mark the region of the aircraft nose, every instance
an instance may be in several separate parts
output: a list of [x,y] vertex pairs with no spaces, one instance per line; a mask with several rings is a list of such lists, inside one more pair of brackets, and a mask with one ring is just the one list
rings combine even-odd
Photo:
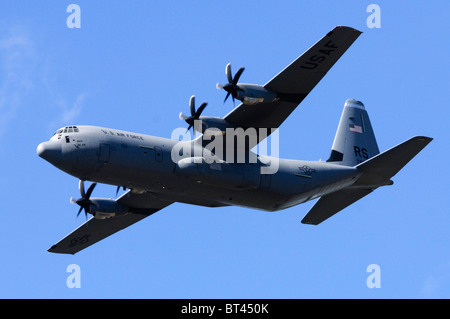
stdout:
[[61,144],[57,142],[42,142],[44,143],[39,144],[37,148],[37,154],[42,158],[55,165],[60,163],[62,155],[61,148]]

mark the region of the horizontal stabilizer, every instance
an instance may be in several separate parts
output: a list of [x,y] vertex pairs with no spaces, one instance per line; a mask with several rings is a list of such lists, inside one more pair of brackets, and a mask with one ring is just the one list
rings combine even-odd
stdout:
[[432,138],[421,136],[416,136],[382,153],[377,155],[362,163],[356,166],[357,169],[363,173],[362,175],[355,184],[355,186],[364,185],[380,186],[385,185],[386,181],[387,181],[396,174],[413,158],[425,147],[432,141]]
[[317,225],[355,202],[360,199],[372,192],[372,189],[353,189],[347,188],[328,195],[322,196],[316,203],[313,207],[302,220],[301,223],[308,224]]
[[386,151],[375,156],[356,166],[357,169],[362,173],[357,182],[351,186],[347,188],[321,197],[303,219],[301,223],[317,225],[370,193],[378,187],[392,184],[391,178],[396,174],[414,157],[427,145],[432,141],[432,138],[421,136],[416,136]]

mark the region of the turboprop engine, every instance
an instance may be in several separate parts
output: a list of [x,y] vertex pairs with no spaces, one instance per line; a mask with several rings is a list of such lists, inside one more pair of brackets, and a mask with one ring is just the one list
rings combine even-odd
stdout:
[[128,207],[118,204],[115,199],[97,198],[91,198],[91,195],[97,183],[92,183],[86,193],[84,187],[84,183],[81,179],[79,182],[79,187],[81,198],[77,199],[71,198],[69,202],[78,204],[80,208],[77,215],[78,217],[84,208],[86,218],[88,213],[94,216],[94,218],[103,219],[125,214],[129,211]]
[[253,105],[261,103],[269,103],[275,101],[278,97],[277,93],[270,91],[266,89],[261,85],[253,84],[237,83],[240,77],[244,70],[242,66],[237,72],[233,78],[231,70],[231,65],[229,62],[226,66],[225,72],[227,77],[228,83],[224,85],[217,83],[216,86],[217,89],[224,89],[227,93],[224,102],[225,102],[231,94],[233,101],[237,99],[241,101],[247,105]]

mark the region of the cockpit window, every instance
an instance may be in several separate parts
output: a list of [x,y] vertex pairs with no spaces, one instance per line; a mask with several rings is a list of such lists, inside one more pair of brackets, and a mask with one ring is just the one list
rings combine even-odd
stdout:
[[54,135],[65,133],[78,133],[79,131],[78,127],[76,126],[68,126],[63,128],[62,128],[56,131]]

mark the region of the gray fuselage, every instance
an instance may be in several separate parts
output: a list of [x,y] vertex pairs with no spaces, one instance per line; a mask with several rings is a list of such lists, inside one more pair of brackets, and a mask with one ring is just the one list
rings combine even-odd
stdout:
[[[40,144],[37,151],[39,155],[61,170],[80,179],[125,187],[137,192],[150,192],[159,198],[177,202],[213,207],[233,205],[269,211],[281,210],[347,187],[353,184],[361,174],[356,168],[319,161],[306,161],[260,157],[250,152],[257,159],[253,163],[246,161],[242,163],[213,162],[209,163],[204,160],[201,138],[182,142],[175,140],[93,126],[72,126],[58,131],[49,141]],[[174,159],[174,146],[179,150],[180,145],[192,151],[181,159]],[[271,174],[262,174],[262,169],[267,166],[267,159],[277,162],[277,169]]]

